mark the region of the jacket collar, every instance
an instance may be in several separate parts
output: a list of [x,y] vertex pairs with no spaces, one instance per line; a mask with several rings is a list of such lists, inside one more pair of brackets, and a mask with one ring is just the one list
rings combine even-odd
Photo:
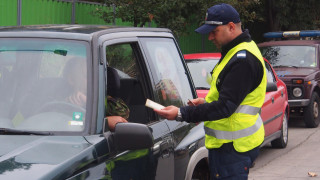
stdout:
[[227,53],[230,50],[234,47],[243,42],[249,42],[251,41],[251,37],[248,30],[246,30],[248,29],[244,30],[244,32],[237,37],[227,44],[223,46],[222,45],[221,52],[221,59],[223,59],[223,58]]

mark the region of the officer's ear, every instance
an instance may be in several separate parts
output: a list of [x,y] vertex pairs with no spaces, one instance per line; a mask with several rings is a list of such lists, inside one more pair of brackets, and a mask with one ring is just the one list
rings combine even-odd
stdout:
[[233,22],[229,22],[227,25],[227,27],[230,32],[234,32],[236,30],[236,26]]

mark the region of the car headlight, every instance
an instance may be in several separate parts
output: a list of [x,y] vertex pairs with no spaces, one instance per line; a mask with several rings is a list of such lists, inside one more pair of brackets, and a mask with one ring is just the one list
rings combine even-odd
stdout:
[[301,97],[302,95],[302,89],[299,87],[295,87],[293,90],[293,96],[297,98],[297,97]]

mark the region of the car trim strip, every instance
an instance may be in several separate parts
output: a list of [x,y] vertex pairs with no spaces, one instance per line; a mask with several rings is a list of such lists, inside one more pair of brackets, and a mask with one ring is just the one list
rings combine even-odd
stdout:
[[265,121],[264,120],[264,125],[265,125],[271,122],[279,117],[281,117],[283,114],[283,112],[280,112],[280,113]]

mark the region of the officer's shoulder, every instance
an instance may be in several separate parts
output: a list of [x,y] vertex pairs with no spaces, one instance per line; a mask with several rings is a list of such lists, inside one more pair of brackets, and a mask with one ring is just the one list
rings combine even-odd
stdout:
[[247,51],[246,50],[242,50],[238,52],[237,53],[236,55],[237,59],[246,59],[247,57]]

